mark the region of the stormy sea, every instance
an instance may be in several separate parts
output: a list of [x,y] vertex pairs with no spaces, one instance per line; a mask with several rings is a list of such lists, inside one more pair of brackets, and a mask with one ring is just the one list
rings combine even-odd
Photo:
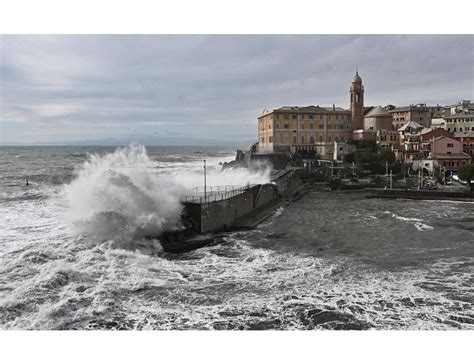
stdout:
[[434,329],[438,330],[474,329],[474,202],[367,199],[364,192],[333,192],[311,191],[298,201],[280,208],[254,230],[220,234],[212,245],[182,254],[164,253],[158,239],[144,239],[179,226],[180,198],[190,188],[203,185],[203,159],[208,165],[207,185],[240,185],[269,182],[271,170],[221,169],[220,163],[234,160],[235,150],[222,148],[129,146],[124,148],[106,147],[0,147],[0,329],[64,330],[83,329],[119,330],[124,329],[183,330],[301,330]]

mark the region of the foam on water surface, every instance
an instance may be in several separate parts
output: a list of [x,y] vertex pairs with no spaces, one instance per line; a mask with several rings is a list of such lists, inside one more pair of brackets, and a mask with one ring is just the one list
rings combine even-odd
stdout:
[[[44,194],[47,198],[11,200],[0,205],[0,327],[4,329],[375,329],[474,329],[472,276],[474,231],[469,227],[474,217],[473,205],[431,201],[409,202],[369,200],[357,194],[327,193],[310,193],[296,203],[279,210],[255,231],[228,233],[218,237],[215,244],[182,255],[169,255],[162,252],[158,241],[143,240],[142,232],[147,229],[161,229],[176,222],[175,199],[187,185],[178,181],[202,177],[202,163],[200,155],[170,173],[158,167],[162,154],[150,155],[141,146],[98,155],[85,160],[79,155],[73,168],[66,168],[64,173],[74,174],[66,186],[49,183],[34,192]],[[211,178],[224,182],[239,175],[249,178],[266,178],[267,172],[234,171],[223,178],[218,171],[221,154],[206,157]],[[79,220],[88,222],[78,231],[72,228]],[[419,231],[416,224],[434,227]],[[173,186],[166,185],[171,179]]]

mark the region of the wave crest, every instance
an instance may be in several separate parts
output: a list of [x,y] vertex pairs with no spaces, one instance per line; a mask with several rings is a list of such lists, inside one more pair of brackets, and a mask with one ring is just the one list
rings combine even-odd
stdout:
[[69,185],[65,187],[66,196],[69,207],[67,221],[73,232],[83,234],[94,237],[100,240],[112,240],[117,243],[128,243],[133,240],[152,235],[156,236],[165,229],[174,229],[179,227],[181,210],[180,197],[185,189],[181,185],[175,183],[174,179],[166,176],[152,174],[153,162],[147,157],[145,146],[131,146],[126,148],[119,148],[114,152],[103,156],[95,155],[90,155],[79,171],[76,179]]

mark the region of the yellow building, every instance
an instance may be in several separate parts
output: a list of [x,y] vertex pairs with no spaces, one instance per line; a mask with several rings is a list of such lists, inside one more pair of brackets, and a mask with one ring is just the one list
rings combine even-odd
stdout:
[[264,110],[258,118],[258,153],[265,153],[284,152],[288,151],[295,152],[298,150],[314,150],[317,154],[324,155],[332,152],[333,142],[346,141],[352,139],[352,131],[351,110],[343,109],[335,106],[331,107],[309,106],[304,107],[292,106],[287,106],[276,109],[268,110]]

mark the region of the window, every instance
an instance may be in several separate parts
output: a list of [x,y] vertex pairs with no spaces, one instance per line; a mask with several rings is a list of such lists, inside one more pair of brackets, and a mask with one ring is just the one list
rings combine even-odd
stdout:
[[297,119],[297,115],[295,114],[293,114],[292,117],[292,119]]
[[305,137],[303,136],[301,136],[301,143],[304,144],[305,142]]
[[324,129],[324,124],[322,124],[320,123],[318,127],[320,129]]
[[273,143],[273,136],[269,136],[269,143]]
[[310,144],[314,144],[315,143],[315,139],[314,136],[310,136],[309,140]]
[[297,142],[296,136],[293,136],[293,143],[296,144]]
[[310,114],[309,117],[309,119],[314,119],[314,115],[312,114]]
[[286,122],[284,125],[285,130],[286,129],[290,128],[289,127],[289,126]]
[[305,127],[304,121],[302,124],[301,122],[301,129],[304,129]]
[[449,148],[453,148],[453,143],[448,143],[447,146]]
[[314,129],[314,125],[312,122],[310,125],[310,129]]
[[261,141],[264,145],[265,142],[263,141],[265,140],[263,136],[261,139]]
[[289,119],[289,114],[284,114],[284,119]]
[[279,123],[276,123],[276,129],[279,129],[280,127]]
[[327,136],[329,137],[327,138],[330,143],[332,141],[332,137],[331,136]]
[[321,142],[323,142],[323,137],[324,136],[320,135],[319,140]]

